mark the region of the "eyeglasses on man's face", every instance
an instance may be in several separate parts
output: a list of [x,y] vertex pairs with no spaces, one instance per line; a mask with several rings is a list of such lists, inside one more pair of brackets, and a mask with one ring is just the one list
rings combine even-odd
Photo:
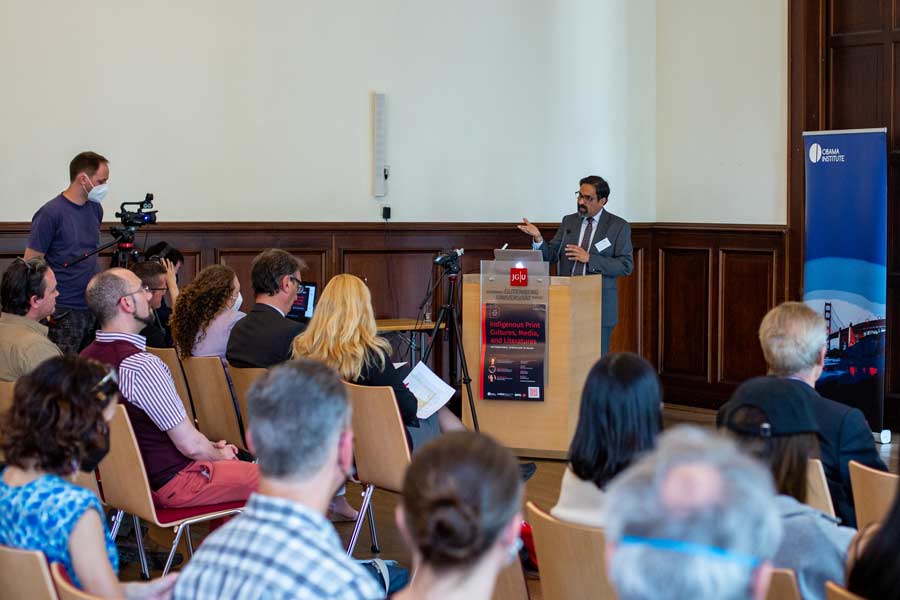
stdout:
[[581,194],[579,190],[576,194],[577,200],[588,202],[597,201],[595,200],[597,199],[592,196]]

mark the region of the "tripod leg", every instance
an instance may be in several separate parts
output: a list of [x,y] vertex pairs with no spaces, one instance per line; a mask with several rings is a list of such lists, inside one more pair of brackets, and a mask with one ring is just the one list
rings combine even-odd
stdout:
[[474,400],[471,385],[471,379],[469,375],[469,371],[460,336],[461,330],[459,323],[459,315],[451,305],[449,312],[449,320],[448,325],[452,330],[451,337],[456,339],[456,349],[462,373],[462,381],[465,386],[474,429],[476,432],[480,432]]

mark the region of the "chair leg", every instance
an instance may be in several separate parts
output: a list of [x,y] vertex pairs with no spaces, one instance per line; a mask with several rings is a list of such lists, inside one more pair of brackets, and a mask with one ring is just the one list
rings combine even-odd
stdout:
[[183,524],[176,527],[174,540],[161,576],[165,577],[170,571],[180,540],[182,533],[187,526]]
[[360,531],[371,501],[372,495],[375,489],[373,485],[367,484],[363,493],[363,502],[358,515],[347,551],[347,555],[352,557],[359,535]]
[[186,539],[188,554],[189,558],[193,557],[194,551],[191,533],[190,525],[187,525],[185,535],[186,533]]
[[110,533],[111,539],[115,540],[118,534],[123,521],[124,515],[125,514],[123,510],[118,510],[112,519],[113,523]]
[[372,543],[371,550],[374,554],[380,554],[381,549],[378,540],[376,527],[374,513],[374,504],[370,502],[367,513],[368,513],[368,519]]
[[151,579],[145,550],[143,544],[140,520],[138,516],[132,514],[136,543],[140,561],[142,579],[147,580]]

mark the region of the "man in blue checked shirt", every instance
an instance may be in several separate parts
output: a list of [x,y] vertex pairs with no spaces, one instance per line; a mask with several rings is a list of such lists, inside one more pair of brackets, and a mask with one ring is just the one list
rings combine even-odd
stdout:
[[384,598],[385,591],[362,565],[347,557],[339,538],[325,513],[337,489],[345,482],[352,465],[353,442],[350,409],[341,381],[331,369],[312,361],[301,360],[282,364],[268,371],[253,386],[248,395],[250,418],[249,443],[259,462],[261,476],[258,493],[251,496],[243,513],[210,535],[179,576],[173,597],[177,599],[207,600],[318,599],[367,600]]

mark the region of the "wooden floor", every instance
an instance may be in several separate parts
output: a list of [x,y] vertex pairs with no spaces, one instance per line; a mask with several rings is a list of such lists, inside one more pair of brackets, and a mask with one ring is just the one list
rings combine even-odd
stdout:
[[[408,567],[410,563],[409,553],[404,546],[394,523],[394,513],[398,498],[394,494],[376,491],[373,502],[375,509],[377,532],[381,546],[381,558],[397,560],[401,564]],[[525,498],[545,508],[552,507],[556,502],[565,465],[564,461],[536,460],[538,467],[537,472],[527,484]],[[707,426],[713,425],[709,414],[690,412],[686,414],[678,412],[667,411],[665,422],[667,427],[679,422],[690,422]],[[893,443],[879,446],[879,451],[892,472],[898,473],[898,456],[900,452],[900,438],[896,433]],[[354,555],[358,558],[372,558],[369,528],[364,526]],[[139,578],[139,570],[136,565],[130,564],[122,567],[121,574],[122,580],[134,580]],[[348,544],[352,531],[353,523],[340,523],[335,526],[344,544]],[[359,507],[361,488],[353,484],[347,484],[347,497],[353,505]],[[531,600],[542,600],[540,582],[536,580],[527,580]],[[201,539],[205,531],[201,525],[194,539]],[[161,573],[154,572],[154,578]]]

